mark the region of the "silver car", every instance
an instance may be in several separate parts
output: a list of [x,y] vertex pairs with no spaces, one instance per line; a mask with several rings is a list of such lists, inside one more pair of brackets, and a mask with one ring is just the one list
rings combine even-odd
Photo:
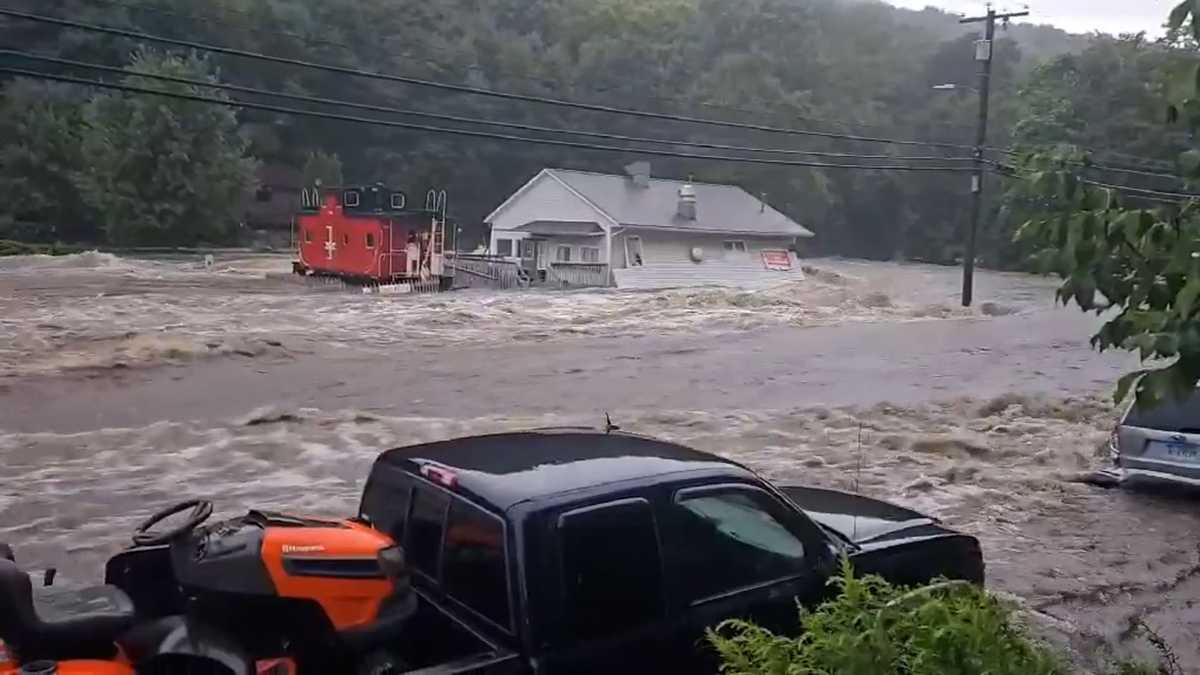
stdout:
[[1136,404],[1130,407],[1114,431],[1110,443],[1113,458],[1122,482],[1133,481],[1165,481],[1200,487],[1200,391],[1184,401],[1165,400],[1150,408]]

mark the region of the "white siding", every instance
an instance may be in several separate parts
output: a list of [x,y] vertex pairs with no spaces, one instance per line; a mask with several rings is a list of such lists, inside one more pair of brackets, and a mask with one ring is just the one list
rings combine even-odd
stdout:
[[541,220],[576,222],[595,222],[605,226],[608,222],[606,217],[550,176],[542,175],[536,182],[510,202],[507,206],[495,216],[491,222],[493,230],[512,230],[530,222]]
[[[790,237],[769,238],[765,237],[747,237],[732,235],[642,230],[628,230],[613,238],[613,268],[622,268],[627,266],[624,241],[626,237],[637,236],[641,238],[645,265],[691,261],[691,251],[695,246],[702,249],[702,261],[759,262],[761,251],[768,249],[787,249],[794,239]],[[724,251],[723,242],[727,240],[739,240],[745,242],[746,253],[731,253]]]
[[581,247],[591,247],[599,249],[599,258],[598,263],[607,263],[603,250],[605,239],[601,236],[584,237],[578,236],[547,236],[549,261],[557,262],[557,248],[564,245],[571,247],[571,262],[583,262]]

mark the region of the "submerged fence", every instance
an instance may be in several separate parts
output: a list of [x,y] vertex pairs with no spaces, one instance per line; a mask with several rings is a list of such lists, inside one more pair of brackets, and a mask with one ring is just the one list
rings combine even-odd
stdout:
[[415,293],[434,293],[447,290],[473,288],[504,289],[526,288],[533,286],[553,288],[603,287],[612,285],[608,264],[592,263],[551,263],[543,278],[533,277],[518,263],[510,259],[478,254],[449,254],[445,256],[444,268],[448,279],[431,278],[427,280],[407,281],[389,284],[346,282],[336,277],[283,275],[278,277],[290,276],[310,286],[323,287],[361,287],[364,293],[396,294]]
[[566,287],[604,287],[610,285],[608,264],[594,263],[551,263],[547,276],[546,283],[551,286]]
[[526,287],[531,284],[529,278],[517,263],[499,257],[473,254],[446,255],[446,268],[453,272],[454,279],[453,288],[497,288],[502,289]]

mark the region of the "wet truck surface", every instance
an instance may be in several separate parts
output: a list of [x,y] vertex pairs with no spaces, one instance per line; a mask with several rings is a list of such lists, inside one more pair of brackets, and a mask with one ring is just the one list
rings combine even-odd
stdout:
[[748,618],[782,633],[796,630],[797,601],[811,605],[827,595],[827,581],[845,555],[859,568],[911,585],[942,576],[982,583],[984,571],[978,542],[912,510],[844,492],[800,487],[775,487],[737,463],[675,444],[628,434],[571,429],[478,436],[394,449],[377,458],[364,492],[359,518],[403,543],[422,608],[400,648],[403,663],[423,673],[716,672],[716,657],[703,646],[704,630],[727,618]]

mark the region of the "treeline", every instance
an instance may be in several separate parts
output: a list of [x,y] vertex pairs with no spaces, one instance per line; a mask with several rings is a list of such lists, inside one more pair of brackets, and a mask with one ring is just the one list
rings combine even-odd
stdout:
[[[496,89],[648,110],[879,137],[971,143],[975,113],[973,32],[937,10],[913,12],[878,3],[829,0],[494,0],[483,5],[459,0],[435,3],[373,0],[65,0],[51,4],[22,0],[8,5],[79,20],[302,59]],[[483,216],[544,165],[615,171],[639,155],[456,137],[213,106],[18,79],[5,80],[0,110],[0,238],[170,244],[224,241],[236,236],[246,203],[253,201],[255,167],[286,167],[298,176],[306,164],[336,156],[346,182],[383,181],[419,194],[432,185],[448,189],[452,212],[472,238]],[[466,116],[639,136],[870,155],[962,155],[964,151],[778,135],[625,117],[454,93],[237,58],[158,53],[126,39],[13,20],[0,21],[3,43],[41,54],[128,67],[133,72],[166,72],[300,94]],[[1046,27],[1013,26],[998,40],[994,70],[991,145],[1070,140],[1168,160],[1175,147],[1162,134],[1153,62],[1171,51],[1139,40],[1085,39]],[[824,252],[880,258],[955,259],[967,210],[968,177],[961,174],[759,166],[655,157],[654,174],[738,183],[767,199],[818,233],[815,243]],[[1013,205],[990,200],[981,255],[991,264],[1014,264],[1020,254],[1009,245]],[[0,55],[5,66],[32,67],[17,57]],[[130,76],[131,83],[187,90]]]

